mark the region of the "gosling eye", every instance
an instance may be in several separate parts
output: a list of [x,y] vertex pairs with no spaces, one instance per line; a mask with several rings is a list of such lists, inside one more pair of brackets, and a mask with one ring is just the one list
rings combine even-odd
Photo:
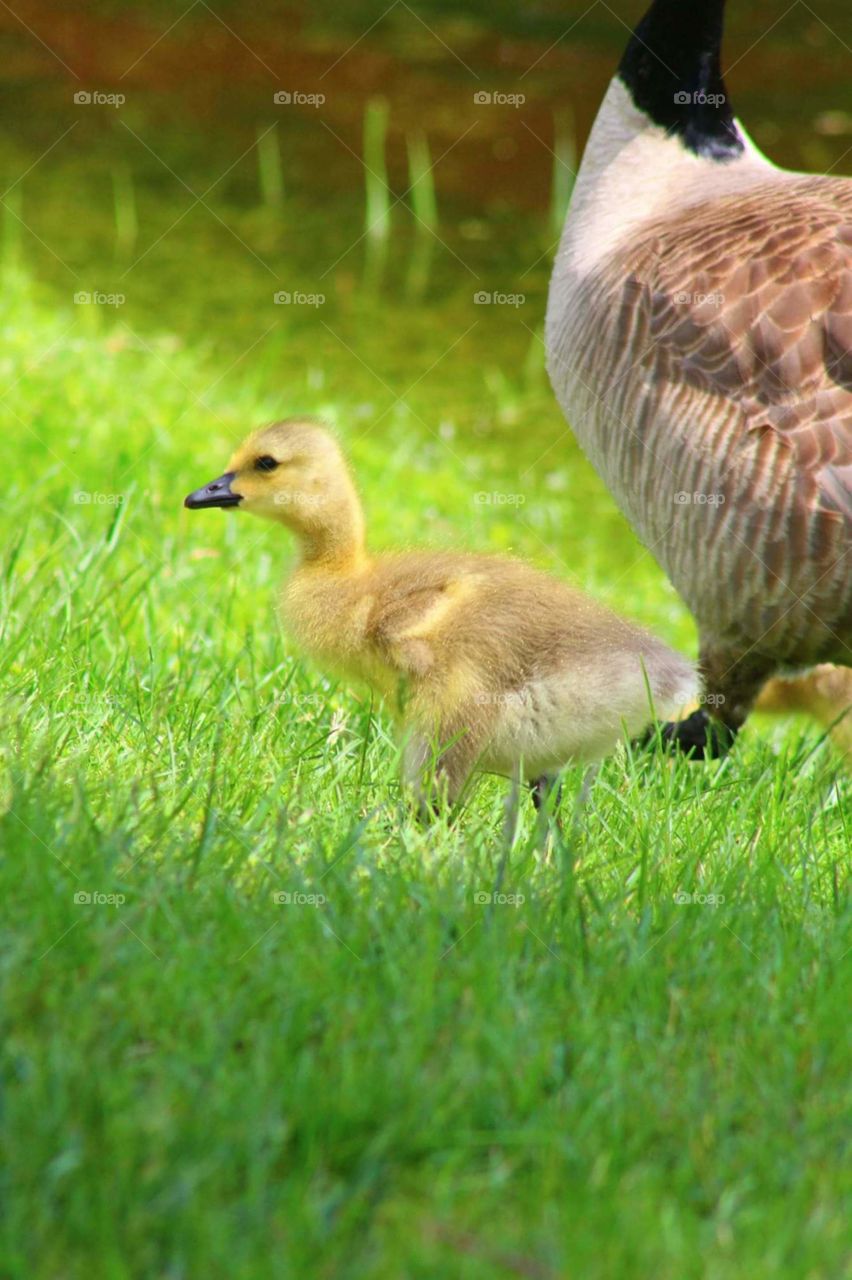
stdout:
[[254,463],[255,470],[266,472],[270,472],[277,468],[279,464],[276,459],[269,455],[264,455],[257,458]]

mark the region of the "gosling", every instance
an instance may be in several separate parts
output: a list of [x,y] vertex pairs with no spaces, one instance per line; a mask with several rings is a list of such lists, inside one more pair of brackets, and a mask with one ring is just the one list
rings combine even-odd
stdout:
[[363,510],[340,445],[320,422],[300,417],[275,423],[252,434],[234,453],[224,474],[185,497],[186,508],[237,508],[276,521],[295,533],[301,554],[283,589],[284,626],[301,649],[320,665],[370,685],[385,701],[403,732],[403,775],[425,810],[456,802],[474,771],[492,772],[527,781],[539,806],[559,768],[570,762],[592,762],[611,752],[623,735],[636,735],[657,715],[672,715],[696,697],[696,676],[691,664],[660,641],[564,583],[511,557],[414,549],[373,555],[366,549]]

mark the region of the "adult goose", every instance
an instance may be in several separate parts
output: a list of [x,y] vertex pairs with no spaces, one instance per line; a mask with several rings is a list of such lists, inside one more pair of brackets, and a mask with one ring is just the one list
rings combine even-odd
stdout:
[[551,282],[547,321],[548,364],[553,386],[574,432],[621,507],[694,614],[699,628],[704,707],[665,732],[697,757],[724,749],[745,720],[764,683],[778,671],[829,662],[852,666],[852,180],[780,170],[760,153],[731,111],[720,68],[724,0],[655,0],[633,34],[599,111],[585,151]]

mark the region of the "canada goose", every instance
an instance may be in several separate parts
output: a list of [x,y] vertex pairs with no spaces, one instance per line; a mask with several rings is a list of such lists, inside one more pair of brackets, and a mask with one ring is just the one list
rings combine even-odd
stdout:
[[759,152],[731,111],[720,69],[724,0],[655,0],[632,36],[588,139],[552,277],[547,316],[548,364],[556,394],[580,443],[647,547],[659,561],[698,621],[705,702],[722,725],[715,735],[704,707],[666,732],[698,756],[722,751],[745,720],[764,682],[777,671],[852,659],[852,180],[781,171]]
[[[421,550],[372,555],[367,552],[361,504],[339,445],[320,422],[295,417],[259,430],[235,451],[224,474],[184,499],[189,508],[233,507],[278,521],[297,536],[301,555],[283,590],[283,621],[299,646],[319,663],[373,686],[385,699],[405,730],[404,771],[425,805],[442,794],[454,802],[474,768],[514,775],[520,765],[539,800],[549,774],[570,760],[594,760],[612,750],[624,732],[635,733],[651,719],[648,691],[666,714],[692,700],[697,684],[692,666],[665,645],[566,584],[509,557]],[[422,783],[436,759],[433,787]]]

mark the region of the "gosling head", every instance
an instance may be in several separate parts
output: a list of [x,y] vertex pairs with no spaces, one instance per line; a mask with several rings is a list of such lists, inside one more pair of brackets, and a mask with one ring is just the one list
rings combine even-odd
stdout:
[[363,539],[363,523],[360,506],[342,451],[331,433],[318,421],[294,417],[260,429],[247,438],[232,455],[224,474],[185,497],[184,504],[187,508],[234,507],[285,524],[302,539],[309,555],[339,554],[345,548],[359,548]]

